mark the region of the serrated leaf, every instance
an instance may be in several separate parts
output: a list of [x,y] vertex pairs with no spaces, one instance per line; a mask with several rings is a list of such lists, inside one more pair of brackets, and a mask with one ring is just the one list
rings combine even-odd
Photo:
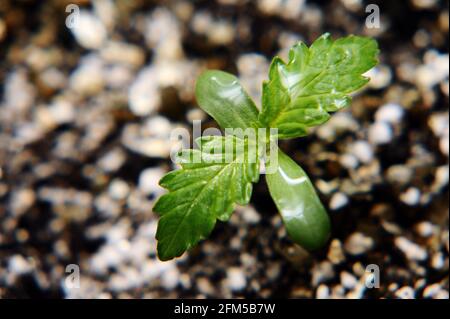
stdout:
[[362,75],[377,64],[378,45],[376,41],[370,38],[355,36],[350,36],[333,41],[328,34],[324,34],[313,43],[309,49],[304,43],[297,43],[289,52],[289,60],[287,64],[277,57],[272,60],[269,72],[269,80],[263,84],[262,110],[259,116],[259,120],[262,126],[278,128],[278,138],[292,138],[306,135],[309,127],[321,124],[330,118],[329,112],[333,112],[349,105],[351,100],[348,94],[357,90],[366,84],[370,80]]
[[253,127],[258,127],[258,115],[259,111],[252,100],[245,91],[235,76],[226,72],[215,70],[208,70],[201,74],[196,83],[196,98],[198,103],[210,116],[214,118],[223,129],[228,128],[240,128],[245,129]]
[[182,168],[167,174],[160,180],[160,185],[170,191],[158,199],[153,210],[160,215],[156,237],[158,241],[158,255],[161,260],[168,260],[181,255],[185,251],[209,235],[213,228],[217,219],[223,221],[228,220],[234,209],[235,203],[244,205],[249,202],[252,190],[252,182],[256,182],[259,177],[259,164],[256,145],[250,141],[231,136],[210,136],[197,139],[200,150],[183,150],[179,157]]

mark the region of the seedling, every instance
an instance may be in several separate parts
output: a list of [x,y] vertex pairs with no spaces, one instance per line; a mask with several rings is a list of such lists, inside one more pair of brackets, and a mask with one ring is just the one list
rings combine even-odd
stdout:
[[[370,79],[362,75],[377,64],[378,46],[374,39],[350,35],[333,41],[328,33],[318,38],[309,48],[302,41],[291,48],[287,65],[277,56],[272,61],[269,72],[269,80],[263,83],[261,112],[256,106],[233,75],[217,70],[206,71],[198,79],[196,86],[196,97],[200,107],[216,120],[222,129],[274,128],[276,132],[258,136],[266,145],[275,139],[288,139],[307,135],[309,128],[324,123],[330,118],[330,114],[349,105],[351,101],[349,94],[363,87]],[[153,209],[160,215],[156,236],[158,255],[161,260],[168,260],[179,256],[210,234],[217,220],[224,221],[229,219],[236,204],[245,205],[249,203],[252,191],[252,184],[259,180],[260,160],[251,160],[265,155],[260,145],[245,137],[234,135],[200,137],[196,141],[200,149],[183,150],[177,157],[182,169],[169,172],[160,181],[160,185],[170,191],[159,198]],[[276,148],[277,161],[275,171],[266,174],[266,180],[271,195],[281,215],[289,236],[296,243],[309,250],[320,248],[328,240],[330,232],[329,218],[310,180],[302,168],[281,150]]]

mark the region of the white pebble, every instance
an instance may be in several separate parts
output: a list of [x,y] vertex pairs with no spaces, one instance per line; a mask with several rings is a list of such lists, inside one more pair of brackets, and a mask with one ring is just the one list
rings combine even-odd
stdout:
[[90,49],[99,49],[103,44],[107,37],[107,32],[105,27],[97,16],[85,10],[80,10],[76,23],[74,27],[70,29],[75,37],[78,43],[85,48]]
[[413,172],[411,168],[405,165],[399,165],[393,165],[388,168],[387,173],[387,178],[389,182],[393,183],[404,184],[408,184],[413,176]]
[[368,134],[368,138],[371,143],[376,145],[381,144],[385,144],[391,142],[393,134],[392,130],[390,126],[390,125],[385,122],[376,122],[370,126]]
[[421,193],[420,193],[419,189],[418,189],[414,187],[411,187],[407,189],[407,191],[401,194],[400,195],[400,200],[404,203],[410,206],[414,206],[418,204],[420,200]]
[[398,104],[392,103],[388,103],[383,105],[376,111],[375,116],[375,120],[377,121],[388,122],[386,123],[396,124],[400,122],[402,118],[404,113],[404,109]]
[[232,267],[227,270],[226,286],[231,290],[234,291],[238,291],[244,289],[247,283],[245,275],[242,269],[237,267]]
[[105,82],[103,74],[103,61],[95,54],[90,54],[82,58],[78,66],[72,73],[70,77],[70,87],[74,89],[78,93],[86,95],[93,95],[97,93],[103,89]]
[[156,70],[152,67],[147,67],[141,71],[138,75],[136,79],[131,85],[129,89],[128,97],[130,109],[135,115],[140,116],[145,116],[150,114],[156,110],[160,106],[161,100],[158,88],[157,81]]
[[350,290],[354,288],[358,283],[358,281],[356,277],[350,273],[345,271],[342,271],[340,274],[340,279],[341,283],[345,288]]
[[126,198],[128,196],[130,189],[129,185],[123,180],[119,179],[115,179],[110,183],[108,191],[111,197],[112,198],[116,200],[122,200]]
[[348,201],[348,197],[345,194],[341,192],[338,192],[334,194],[331,199],[329,205],[331,210],[337,210],[347,205],[349,200]]
[[162,188],[158,184],[160,179],[162,178],[165,173],[166,172],[162,169],[158,167],[154,168],[148,168],[141,172],[139,179],[138,185],[140,190],[146,195],[149,195],[153,193],[157,193],[157,194],[162,192]]
[[353,169],[357,167],[358,165],[358,159],[353,155],[349,153],[345,153],[340,156],[339,161],[342,166],[348,169]]
[[257,224],[260,220],[261,218],[259,214],[253,207],[254,206],[245,206],[247,207],[243,207],[240,213],[242,214],[242,218],[245,219],[243,220],[249,224]]
[[428,121],[428,125],[432,130],[436,137],[441,137],[445,135],[446,133],[448,136],[449,124],[449,113],[447,112],[442,112],[438,113],[434,113],[429,117]]
[[418,223],[415,227],[416,232],[421,236],[425,238],[428,237],[432,236],[434,232],[436,227],[431,223],[427,221],[423,221],[423,222]]
[[373,68],[364,74],[366,76],[370,78],[370,82],[368,84],[371,88],[378,89],[380,89],[387,86],[391,81],[392,75],[392,73],[390,69],[387,65],[380,65],[374,68]]
[[364,163],[368,163],[372,161],[373,157],[374,156],[372,147],[368,142],[363,140],[359,140],[359,141],[354,142],[351,147],[351,150],[353,154],[357,157],[360,162]]
[[26,259],[21,255],[16,254],[18,255],[14,255],[9,259],[8,264],[8,271],[14,274],[19,275],[25,274],[31,272],[33,267],[32,266],[27,259]]
[[346,239],[344,246],[344,248],[349,254],[354,255],[359,255],[364,253],[368,251],[373,247],[374,243],[373,239],[359,232],[355,232]]
[[149,134],[147,135],[157,137],[164,138],[169,138],[172,127],[170,121],[166,118],[162,116],[153,116],[146,121],[144,127],[144,134]]
[[161,282],[164,288],[168,290],[173,290],[178,284],[180,280],[180,274],[177,268],[175,267],[174,267],[164,272],[161,279]]
[[443,268],[445,265],[445,258],[442,252],[438,252],[434,254],[433,255],[431,261],[431,266],[435,269],[439,270]]
[[408,286],[404,286],[396,291],[395,294],[396,297],[402,299],[414,299],[415,297],[415,292],[413,288]]
[[434,283],[436,284],[432,284],[426,287],[423,292],[423,297],[426,298],[433,298],[437,299],[445,294],[442,294],[443,291],[446,292],[446,296],[447,298],[441,298],[444,299],[448,299],[448,293],[443,289],[439,283]]
[[316,299],[329,299],[330,297],[330,291],[329,287],[324,284],[322,284],[317,288],[316,295]]
[[428,255],[426,250],[415,243],[411,241],[404,237],[401,236],[396,238],[394,242],[396,246],[399,250],[403,252],[408,259],[418,261],[422,261],[427,259]]

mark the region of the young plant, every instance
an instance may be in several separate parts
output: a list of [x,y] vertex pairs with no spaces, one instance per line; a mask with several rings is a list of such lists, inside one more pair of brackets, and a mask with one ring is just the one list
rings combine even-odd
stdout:
[[[222,129],[275,128],[277,132],[263,136],[263,141],[267,144],[274,139],[288,139],[307,135],[309,128],[324,123],[330,118],[330,114],[349,105],[351,101],[349,94],[363,87],[370,79],[362,75],[377,64],[378,46],[374,39],[352,35],[333,41],[328,33],[319,38],[308,48],[302,41],[291,48],[287,65],[278,56],[273,59],[269,72],[269,80],[263,83],[261,112],[255,105],[234,76],[225,72],[214,70],[203,72],[196,84],[196,98],[203,110],[216,120]],[[236,204],[244,205],[249,203],[252,191],[252,184],[259,180],[259,162],[250,159],[263,156],[260,145],[255,146],[250,139],[234,135],[200,137],[196,142],[200,149],[183,150],[177,157],[182,169],[169,172],[160,181],[160,185],[170,191],[159,198],[153,209],[160,215],[156,236],[158,255],[161,260],[168,260],[179,256],[210,234],[217,220],[224,221],[229,219]],[[330,227],[329,218],[309,178],[299,165],[279,149],[276,149],[276,170],[265,175],[270,193],[281,215],[288,233],[292,240],[308,250],[313,250],[322,246],[329,239]],[[193,158],[201,159],[193,162]]]

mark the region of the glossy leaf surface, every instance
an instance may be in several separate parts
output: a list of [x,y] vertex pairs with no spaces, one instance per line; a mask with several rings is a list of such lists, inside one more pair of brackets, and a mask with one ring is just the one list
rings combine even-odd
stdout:
[[258,126],[258,110],[252,100],[245,91],[235,76],[226,72],[215,70],[209,70],[201,74],[196,83],[196,95],[197,101],[203,110],[204,110],[217,121],[221,128],[240,128],[244,129]]
[[355,36],[350,36],[333,41],[329,34],[324,34],[313,43],[309,48],[302,42],[295,45],[289,52],[289,60],[287,64],[278,57],[273,58],[269,72],[269,81],[263,84],[262,110],[259,119],[262,126],[278,128],[279,138],[292,138],[306,135],[309,127],[316,126],[328,120],[330,116],[328,112],[336,111],[350,104],[351,99],[348,94],[357,90],[367,83],[369,79],[361,75],[377,64],[378,45],[376,41],[370,38]]
[[252,191],[252,182],[256,182],[259,178],[259,165],[256,147],[245,140],[230,136],[226,137],[210,136],[197,139],[200,150],[184,150],[179,157],[182,168],[167,174],[160,181],[160,185],[170,191],[159,199],[154,207],[154,211],[160,215],[156,237],[158,241],[158,255],[161,260],[167,260],[179,256],[185,251],[209,235],[213,228],[217,219],[224,221],[229,219],[236,203],[244,205],[249,202]]
[[270,193],[281,215],[288,233],[292,240],[303,247],[309,250],[313,250],[319,248],[327,242],[330,231],[330,223],[329,218],[310,180],[302,168],[289,157],[280,150],[278,151],[278,169],[275,173],[266,175],[266,179]]

